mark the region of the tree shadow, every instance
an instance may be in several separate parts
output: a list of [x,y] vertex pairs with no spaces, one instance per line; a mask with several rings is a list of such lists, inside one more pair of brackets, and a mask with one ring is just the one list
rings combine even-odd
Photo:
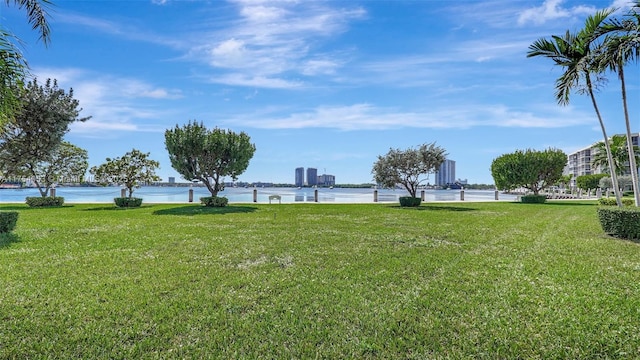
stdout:
[[233,213],[248,213],[256,211],[257,207],[247,206],[236,206],[214,207],[208,207],[200,205],[191,205],[189,206],[184,206],[172,208],[157,210],[153,212],[153,215],[179,215],[183,216],[206,215],[221,215]]
[[12,233],[0,233],[0,249],[7,248],[11,246],[12,244],[20,242],[20,239],[16,234]]
[[593,207],[598,205],[598,203],[596,202],[590,202],[592,203],[586,202],[584,202],[589,200],[578,200],[580,201],[572,200],[554,200],[552,201],[548,201],[539,205],[548,206],[546,205],[553,206],[589,206]]
[[104,206],[92,207],[81,210],[84,211],[130,211],[138,209],[143,209],[148,208],[153,206],[151,205],[144,205],[137,207],[119,207],[115,205],[102,205]]
[[450,211],[455,212],[474,211],[478,210],[475,208],[452,206],[425,205],[420,206],[416,207],[403,207],[399,205],[395,205],[389,207],[393,208],[411,211],[411,210],[416,211]]

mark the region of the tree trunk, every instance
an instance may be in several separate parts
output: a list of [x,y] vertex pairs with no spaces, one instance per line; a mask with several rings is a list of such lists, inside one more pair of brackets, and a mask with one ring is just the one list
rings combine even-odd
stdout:
[[601,116],[593,91],[590,76],[587,71],[586,76],[587,87],[592,101],[592,104],[598,118],[601,129],[603,135],[604,141],[611,178],[613,188],[616,201],[618,207],[622,207],[622,204],[620,190],[618,182],[617,173],[616,167],[613,159],[609,142],[604,123]]
[[619,75],[621,83],[621,87],[623,106],[625,120],[627,140],[627,144],[629,156],[629,161],[632,180],[633,192],[634,190],[635,205],[636,207],[640,206],[640,193],[638,190],[638,169],[635,157],[631,135],[630,123],[629,118],[626,95],[626,89],[624,75],[624,64],[619,63]]

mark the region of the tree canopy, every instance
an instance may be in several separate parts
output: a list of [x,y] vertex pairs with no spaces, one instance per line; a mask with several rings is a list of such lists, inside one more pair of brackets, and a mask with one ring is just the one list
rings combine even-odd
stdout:
[[492,161],[491,171],[496,187],[500,189],[511,190],[521,187],[530,190],[536,195],[542,190],[555,183],[562,177],[562,173],[567,161],[567,156],[563,151],[556,149],[549,149],[542,151],[528,149],[526,150],[517,150],[516,152],[502,155]]
[[80,117],[79,102],[73,98],[73,90],[66,91],[57,87],[57,81],[48,79],[43,86],[34,79],[26,84],[25,88],[19,95],[19,106],[14,116],[4,124],[4,131],[0,132],[0,161],[10,174],[20,173],[26,164],[35,167],[38,163],[49,160],[51,155],[61,143],[72,122],[79,121],[85,121],[91,117]]
[[216,128],[209,130],[201,122],[191,121],[181,127],[177,125],[174,129],[165,130],[165,144],[172,166],[185,180],[203,182],[213,197],[217,196],[218,192],[224,189],[223,177],[228,176],[235,181],[247,168],[256,148],[250,141],[250,137],[244,132],[237,133],[230,130]]
[[445,149],[432,143],[426,143],[416,148],[409,148],[405,150],[395,149],[391,148],[387,154],[378,157],[377,161],[374,163],[372,171],[376,183],[385,187],[394,187],[397,185],[401,185],[409,192],[410,196],[415,197],[420,184],[428,179],[428,174],[436,172],[440,166],[446,159],[446,153]]
[[49,191],[53,185],[58,182],[68,181],[79,182],[83,179],[88,167],[88,156],[87,151],[68,142],[64,141],[50,153],[48,157],[36,163],[25,163],[22,169],[22,174],[31,178],[36,186],[39,190],[42,197],[48,196]]
[[118,158],[106,158],[106,162],[98,166],[95,166],[90,169],[90,173],[95,177],[95,182],[104,186],[112,184],[123,185],[128,191],[128,197],[132,199],[134,188],[138,188],[143,184],[161,181],[160,177],[156,175],[155,171],[160,163],[149,158],[150,153],[144,153],[136,149],[131,149],[133,150]]
[[[630,174],[630,167],[628,145],[625,135],[614,135],[609,140],[609,144],[616,174],[621,175]],[[595,144],[596,152],[592,157],[592,165],[601,167],[602,171],[610,174],[611,172],[608,165],[608,162],[605,150],[605,143],[602,141]],[[640,157],[640,150],[637,146],[633,145],[633,152],[636,158],[636,163]]]

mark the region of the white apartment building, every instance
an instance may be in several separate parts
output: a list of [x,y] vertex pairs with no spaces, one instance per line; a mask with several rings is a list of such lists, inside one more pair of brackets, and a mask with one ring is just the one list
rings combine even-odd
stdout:
[[[603,172],[601,168],[592,166],[593,159],[598,151],[596,146],[597,142],[590,146],[579,150],[568,155],[568,160],[562,175],[572,175],[572,179],[571,184],[574,185],[576,177],[584,175],[599,174]],[[632,141],[633,145],[638,146],[639,142],[640,133],[632,134]],[[623,136],[626,134],[617,134]]]

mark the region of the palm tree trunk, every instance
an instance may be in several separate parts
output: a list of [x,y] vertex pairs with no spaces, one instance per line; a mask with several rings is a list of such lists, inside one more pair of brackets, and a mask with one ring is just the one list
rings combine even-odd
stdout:
[[618,207],[622,207],[622,204],[620,190],[618,183],[617,174],[616,168],[613,159],[609,142],[609,139],[606,132],[605,126],[603,121],[593,92],[592,85],[589,73],[587,71],[586,76],[586,80],[587,86],[592,102],[595,111],[598,118],[602,133],[604,138],[604,142],[607,155],[612,183],[614,189],[614,193]]
[[635,156],[632,139],[627,103],[625,82],[624,75],[624,64],[619,63],[619,76],[621,83],[621,89],[625,119],[627,140],[627,144],[629,155],[629,161],[632,180],[633,192],[634,190],[635,205],[636,207],[640,206],[640,193],[638,190],[638,169],[636,161]]

